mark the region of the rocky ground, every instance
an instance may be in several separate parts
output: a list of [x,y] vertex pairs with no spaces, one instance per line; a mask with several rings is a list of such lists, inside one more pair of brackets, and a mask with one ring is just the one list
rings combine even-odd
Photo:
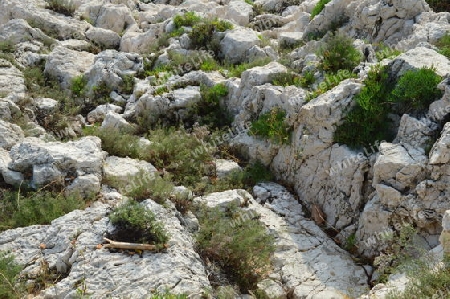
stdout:
[[[379,277],[373,266],[374,258],[387,251],[380,235],[387,231],[399,232],[407,224],[416,228],[418,244],[442,257],[442,248],[439,243],[445,211],[450,209],[450,146],[448,116],[450,112],[450,61],[436,46],[450,29],[450,12],[433,12],[425,0],[331,0],[316,17],[310,17],[319,1],[272,0],[242,1],[163,0],[159,1],[117,0],[29,1],[1,0],[0,5],[0,180],[2,191],[24,188],[38,190],[57,183],[65,197],[76,194],[90,200],[86,209],[73,211],[44,225],[15,228],[0,233],[0,251],[11,251],[28,278],[27,285],[34,285],[44,267],[59,275],[56,281],[32,292],[34,298],[150,298],[155,291],[187,294],[192,298],[217,295],[217,286],[211,282],[211,266],[198,254],[195,239],[199,224],[194,212],[183,213],[171,200],[163,204],[149,195],[141,204],[154,212],[171,236],[167,250],[129,255],[102,248],[103,236],[114,229],[108,217],[112,209],[127,199],[127,186],[134,186],[139,177],[164,176],[171,166],[159,167],[128,151],[120,157],[105,148],[105,136],[90,136],[88,128],[99,127],[106,131],[119,129],[140,136],[139,147],[150,151],[158,143],[144,134],[148,128],[184,125],[190,133],[202,119],[202,112],[226,110],[232,119],[228,130],[220,132],[213,143],[224,145],[244,162],[259,161],[274,174],[274,181],[212,193],[189,190],[194,205],[205,205],[211,208],[238,204],[242,212],[259,219],[275,239],[272,270],[256,287],[269,298],[384,298],[388,290],[404,284],[404,277],[393,276],[390,284],[372,287]],[[442,94],[420,114],[392,113],[395,135],[389,142],[382,140],[357,150],[334,141],[333,135],[354,104],[353,99],[362,89],[369,70],[377,64],[387,66],[391,77],[397,79],[410,70],[431,66],[442,79],[438,87]],[[327,78],[317,51],[332,31],[348,34],[363,60],[346,75],[338,72]],[[290,137],[280,142],[257,136],[249,131],[253,122],[274,109],[282,109]],[[189,11],[206,20],[227,20],[231,26],[215,22],[203,42],[192,34],[194,26],[176,20]],[[215,179],[227,177],[233,169],[241,168],[228,157],[211,161]],[[225,87],[219,105],[204,110],[205,88]],[[311,73],[316,85],[280,84],[273,80],[293,73],[305,78]],[[242,294],[236,289],[223,298],[248,298],[256,295]],[[192,160],[202,155],[202,147],[192,152]],[[176,190],[194,189],[187,185]]]

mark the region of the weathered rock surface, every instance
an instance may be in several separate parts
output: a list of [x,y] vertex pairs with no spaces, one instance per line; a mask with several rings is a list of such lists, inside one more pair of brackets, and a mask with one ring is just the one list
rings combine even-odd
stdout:
[[[100,187],[99,182],[102,177],[102,167],[104,159],[104,152],[101,151],[101,142],[99,138],[95,137],[85,137],[78,140],[65,143],[57,142],[46,143],[38,139],[32,138],[27,138],[22,142],[13,146],[10,152],[11,161],[8,165],[8,169],[26,175],[30,175],[29,184],[34,187],[41,187],[47,184],[53,184],[65,186],[75,183],[73,180],[88,175],[93,175],[98,179],[90,183],[98,192]],[[22,182],[16,182],[17,185]]]
[[26,87],[25,89],[23,74],[10,62],[4,59],[0,59],[0,96],[0,102],[11,101],[14,103],[16,103],[24,99],[25,95]]
[[114,156],[111,156],[106,159],[103,167],[104,179],[112,186],[119,188],[121,191],[125,191],[129,185],[133,185],[133,183],[140,184],[144,185],[149,183],[149,181],[153,179],[156,174],[157,170],[153,165],[145,161],[137,160],[129,158],[122,158]]
[[81,52],[73,50],[60,46],[54,48],[52,52],[49,55],[45,67],[45,72],[49,75],[57,78],[63,88],[69,88],[71,85],[73,79],[78,76],[82,75],[93,65],[94,61],[94,54],[86,52]]
[[[269,233],[275,236],[275,244],[276,248],[273,260],[274,268],[268,279],[260,283],[259,287],[272,298],[287,298],[288,294],[293,298],[342,298],[359,296],[367,290],[367,277],[362,267],[354,264],[348,253],[341,249],[312,221],[305,218],[302,209],[302,205],[283,187],[274,183],[263,183],[254,187],[255,200],[250,194],[243,190],[233,190],[211,194],[195,200],[201,203],[205,203],[208,207],[219,207],[223,208],[230,205],[246,206],[242,211],[244,219],[258,217],[261,222],[266,225]],[[275,297],[277,293],[280,297]]]
[[[177,212],[171,204],[167,209],[149,200],[141,203],[156,214],[158,220],[162,221],[166,230],[171,236],[167,252],[143,252],[141,256],[117,252],[113,253],[106,249],[96,249],[96,245],[102,243],[104,234],[113,229],[106,215],[111,205],[98,203],[84,211],[77,210],[53,221],[51,225],[42,225],[15,229],[6,231],[0,234],[0,250],[10,250],[20,264],[27,265],[21,273],[38,274],[41,266],[46,262],[51,270],[67,271],[67,276],[46,289],[41,291],[36,298],[72,298],[76,296],[79,288],[92,298],[104,298],[109,296],[119,298],[130,296],[134,298],[148,298],[153,290],[161,292],[168,290],[174,293],[200,294],[206,288],[210,287],[201,259],[193,249],[193,238],[180,223]],[[39,249],[41,244],[45,244],[45,249]],[[84,282],[79,286],[80,281]]]
[[248,51],[252,46],[259,45],[260,41],[257,35],[253,30],[249,29],[236,29],[226,33],[225,36],[220,43],[221,51],[224,55],[224,59],[230,63],[235,64],[239,63],[246,62],[248,55]]

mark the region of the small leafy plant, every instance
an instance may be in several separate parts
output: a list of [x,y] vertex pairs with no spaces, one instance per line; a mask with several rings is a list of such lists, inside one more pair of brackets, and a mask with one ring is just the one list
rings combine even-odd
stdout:
[[81,75],[76,77],[72,80],[71,87],[72,94],[73,94],[78,97],[81,97],[85,95],[87,82],[88,82],[87,78],[83,75]]
[[24,294],[23,286],[18,283],[18,277],[22,268],[22,267],[15,262],[13,256],[7,252],[2,251],[0,254],[0,298],[12,299],[16,299],[23,298]]
[[0,224],[1,222],[0,231],[12,228],[21,227],[38,224],[50,224],[51,221],[76,209],[82,209],[85,205],[85,201],[77,196],[70,196],[65,198],[61,193],[53,193],[49,191],[27,192],[29,193],[16,191],[3,191],[2,209],[0,211]]
[[270,111],[260,115],[258,119],[252,122],[249,134],[265,138],[275,143],[279,144],[288,143],[290,140],[290,136],[292,129],[286,122],[286,112],[278,107],[274,107]]
[[436,44],[436,45],[439,49],[439,53],[440,53],[448,58],[450,58],[450,34],[447,32]]
[[183,26],[190,27],[191,27],[198,23],[203,19],[194,12],[187,12],[183,15],[178,15],[174,17],[174,22],[175,26],[177,29],[183,27]]
[[162,223],[156,221],[154,213],[143,205],[131,200],[114,209],[109,216],[111,223],[115,226],[115,230],[112,234],[116,241],[120,241],[138,243],[145,243],[157,245],[163,245],[169,240],[169,236],[165,230]]
[[76,9],[73,3],[69,0],[46,0],[47,4],[46,8],[62,14],[66,16],[73,16]]
[[345,35],[336,33],[333,33],[328,39],[325,43],[317,52],[317,54],[321,61],[321,68],[326,71],[336,72],[340,70],[348,70],[352,71],[360,62],[362,57],[361,53],[353,46],[353,40]]
[[332,0],[319,0],[319,1],[316,5],[311,12],[311,19],[312,19],[319,14],[320,14],[325,7],[325,5],[329,3]]
[[234,226],[229,225],[233,219],[240,216],[236,208],[231,207],[228,211],[224,212],[218,209],[209,210],[205,208],[199,212],[200,229],[196,239],[199,252],[202,257],[216,263],[228,276],[233,282],[237,283],[243,293],[256,288],[256,284],[262,279],[267,276],[271,268],[270,258],[275,249],[273,236],[269,235],[266,231],[265,226],[256,219],[247,219]]
[[224,97],[228,95],[228,89],[225,84],[220,83],[211,87],[204,85],[200,85],[201,101],[193,105],[190,110],[190,114],[202,125],[206,125],[213,129],[218,129],[226,127],[230,125],[231,121],[230,117],[227,112],[223,107],[222,109],[221,101]]
[[364,81],[364,85],[359,94],[354,97],[356,104],[344,119],[344,121],[337,128],[334,135],[334,141],[340,143],[346,144],[353,148],[360,148],[370,146],[375,140],[391,140],[392,138],[389,132],[389,126],[390,122],[388,118],[388,114],[391,110],[390,94],[393,88],[393,84],[389,81],[387,68],[378,66],[369,71],[367,79]]
[[436,86],[441,82],[442,78],[435,73],[435,69],[424,67],[417,70],[411,70],[402,75],[392,92],[393,101],[394,101],[398,104],[401,113],[410,113],[413,111],[420,112],[427,109],[430,104],[441,96],[442,92]]

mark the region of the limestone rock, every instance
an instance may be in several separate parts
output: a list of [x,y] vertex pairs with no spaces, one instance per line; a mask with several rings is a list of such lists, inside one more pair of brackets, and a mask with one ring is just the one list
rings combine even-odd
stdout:
[[[65,143],[57,142],[52,142],[46,143],[34,138],[28,138],[19,144],[13,146],[10,152],[11,162],[8,166],[10,170],[23,173],[31,172],[32,176],[30,186],[37,187],[52,183],[60,184],[71,183],[76,177],[90,174],[95,175],[99,180],[102,176],[102,166],[104,158],[104,154],[101,150],[101,142],[99,138],[95,137],[85,137],[78,140]],[[92,182],[92,185],[99,186],[98,182]]]
[[4,59],[0,59],[0,93],[3,99],[7,101],[12,101],[13,103],[17,103],[24,99],[26,90],[24,82],[23,74],[14,66],[8,61]]
[[398,77],[399,77],[409,70],[419,69],[423,67],[429,67],[427,68],[436,67],[436,73],[441,76],[444,76],[450,73],[450,61],[444,56],[431,49],[426,48],[422,47],[417,47],[406,52],[397,57],[391,64],[390,67],[393,73]]
[[155,177],[157,171],[155,167],[151,164],[145,161],[128,158],[120,158],[115,156],[107,157],[103,166],[103,171],[105,180],[112,186],[118,188],[123,191],[133,182],[138,182],[139,185],[146,184]]
[[257,35],[253,30],[249,29],[236,29],[226,33],[225,36],[220,43],[220,49],[224,56],[224,59],[230,63],[235,64],[239,63],[246,62],[248,51],[252,46],[259,45],[260,41]]
[[134,128],[132,124],[128,123],[121,115],[112,111],[108,111],[110,112],[107,112],[105,117],[102,123],[101,127],[103,130],[108,129],[120,130],[127,131],[132,131],[133,129]]
[[232,172],[241,170],[241,167],[235,162],[230,160],[222,159],[216,159],[215,161],[216,171],[216,175],[218,178],[222,178],[227,176],[228,175]]
[[122,107],[116,105],[110,104],[104,104],[106,105],[101,105],[96,107],[95,109],[88,113],[87,117],[86,117],[88,122],[90,123],[94,123],[103,121],[108,113],[108,112],[112,112],[119,113],[122,111]]
[[49,55],[45,67],[45,73],[59,80],[63,88],[69,88],[71,85],[73,79],[78,76],[82,75],[91,67],[94,62],[94,54],[86,52],[80,52],[73,50],[68,49],[57,45]]
[[117,87],[121,85],[123,81],[122,76],[125,75],[136,75],[136,73],[141,72],[143,67],[143,61],[139,54],[119,52],[115,50],[106,50],[95,56],[94,62],[90,69],[86,73],[88,80],[87,86],[90,92],[92,92],[92,88],[104,84],[112,89],[117,89]]
[[445,164],[449,162],[450,160],[450,123],[447,123],[444,127],[441,136],[437,142],[434,145],[430,153],[430,159],[429,163],[432,164]]
[[95,26],[113,31],[119,34],[123,33],[128,27],[136,23],[132,15],[130,9],[126,5],[122,4],[117,5],[113,4],[105,4],[101,6],[101,7],[97,17],[95,20]]
[[250,17],[253,13],[253,9],[252,5],[248,4],[248,3],[236,0],[231,0],[233,1],[230,1],[227,7],[228,11],[226,17],[227,19],[235,21],[238,25],[243,26],[249,25]]
[[107,29],[92,27],[85,33],[87,38],[91,41],[105,49],[116,49],[120,46],[121,37],[115,32]]
[[[156,220],[163,222],[164,227],[170,235],[169,247],[166,252],[155,253],[144,251],[140,257],[136,255],[129,255],[119,252],[111,252],[107,249],[96,249],[96,244],[102,244],[104,233],[113,229],[106,214],[112,209],[110,205],[97,203],[83,211],[77,210],[55,220],[49,225],[39,225],[9,230],[0,234],[0,251],[14,250],[15,261],[26,266],[22,273],[40,272],[41,262],[47,262],[50,268],[55,268],[63,262],[67,267],[59,267],[67,272],[67,277],[41,291],[38,297],[52,298],[77,297],[77,288],[73,288],[82,277],[86,292],[92,298],[98,299],[110,296],[119,298],[129,296],[139,299],[150,298],[153,290],[163,293],[167,290],[174,294],[201,294],[204,289],[211,288],[202,261],[194,249],[194,240],[191,234],[181,224],[174,206],[170,204],[165,208],[150,200],[146,200],[142,204],[156,214]],[[42,250],[38,249],[40,243],[45,244],[46,248]],[[75,243],[73,250],[71,242]],[[32,259],[38,255],[39,259]]]
[[11,149],[11,147],[17,143],[21,142],[24,138],[24,134],[21,128],[18,126],[14,124],[4,121],[0,119],[0,147],[7,150]]

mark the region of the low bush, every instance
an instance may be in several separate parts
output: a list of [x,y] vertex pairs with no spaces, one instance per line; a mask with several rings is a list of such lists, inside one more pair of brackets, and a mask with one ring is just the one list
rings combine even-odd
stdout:
[[356,78],[357,76],[356,74],[348,70],[339,70],[339,71],[335,73],[331,72],[325,73],[325,77],[322,81],[317,84],[315,89],[311,92],[308,93],[306,99],[307,102],[317,97],[322,94],[323,94],[337,86],[344,80],[351,78]]
[[[122,81],[119,87],[119,91],[122,93],[127,94],[132,94],[134,90],[135,83],[134,76],[132,75],[121,75]],[[109,98],[109,93],[108,96]]]
[[400,230],[396,232],[392,232],[384,238],[383,243],[386,247],[380,255],[374,259],[374,266],[376,266],[379,277],[378,282],[386,282],[390,274],[395,273],[404,269],[409,265],[417,263],[420,259],[417,257],[424,254],[423,249],[419,248],[415,244],[414,237],[417,233],[415,228],[411,224],[407,224],[402,226]]
[[422,298],[450,298],[450,265],[448,261],[444,261],[443,267],[437,270],[434,266],[430,267],[430,265],[434,265],[435,261],[434,260],[428,261],[422,261],[416,259],[414,264],[408,272],[407,276],[409,280],[404,291],[403,292],[395,291],[391,291],[387,294],[386,299],[399,299]]
[[436,45],[439,49],[439,53],[440,53],[448,58],[450,58],[450,34],[447,32],[436,44]]
[[369,146],[376,140],[383,140],[390,141],[392,137],[389,132],[389,128],[390,122],[388,118],[388,114],[391,110],[392,104],[389,99],[393,86],[388,77],[387,68],[378,66],[370,71],[359,94],[354,97],[356,104],[344,119],[343,123],[338,126],[334,135],[334,141],[339,143],[346,144],[353,148],[360,148]]
[[76,9],[74,5],[71,0],[46,0],[47,2],[46,8],[62,14],[68,16],[72,17],[74,14]]
[[262,66],[266,65],[271,62],[270,58],[266,57],[268,58],[257,59],[253,61],[248,63],[244,63],[236,65],[225,65],[224,68],[228,71],[225,75],[229,78],[234,77],[238,77],[240,78],[242,73],[248,69],[250,69],[255,67]]
[[129,157],[135,159],[140,157],[141,146],[140,141],[138,136],[131,134],[133,132],[126,132],[128,131],[114,129],[108,130],[104,130],[98,127],[92,126],[90,127],[85,127],[83,131],[84,135],[93,135],[99,137],[102,141],[102,149],[106,151],[111,155],[122,157]]
[[162,245],[167,243],[169,239],[169,236],[165,230],[162,223],[156,221],[154,213],[143,205],[131,200],[130,200],[114,209],[109,216],[110,221],[114,225],[115,229],[111,237],[114,236],[114,241],[119,241],[137,243],[144,243],[158,245]]
[[398,50],[392,47],[388,46],[381,42],[382,43],[374,44],[373,44],[375,52],[375,55],[378,61],[380,61],[386,58],[392,58],[397,56],[401,54],[401,51]]
[[0,44],[0,52],[5,53],[14,53],[15,49],[15,45],[10,41],[6,40],[7,41],[1,41]]
[[[170,179],[170,174],[163,178],[156,174],[152,177],[147,176],[143,173],[139,173],[138,177],[133,178],[134,185],[128,184],[130,185],[125,186],[125,195],[129,196],[133,198],[138,201],[146,200],[150,198],[156,202],[162,204],[168,199],[173,192],[174,186]],[[114,186],[113,183],[109,185]]]
[[320,47],[316,54],[317,54],[320,59],[320,67],[325,71],[330,71],[334,73],[338,72],[340,70],[347,70],[351,71],[360,63],[362,56],[360,52],[353,46],[353,40],[345,35],[341,34],[334,33],[326,40],[324,45]]
[[319,14],[320,14],[325,7],[325,5],[329,3],[332,0],[319,0],[319,1],[312,10],[311,13],[311,19],[312,19]]
[[245,189],[250,192],[252,192],[253,187],[257,184],[261,182],[272,181],[274,178],[273,174],[259,161],[249,164],[241,170],[236,170],[231,172],[226,176],[222,178],[217,178],[210,181],[204,183],[204,185],[198,184],[195,191],[197,191],[202,194],[206,194],[214,192],[220,192],[233,189]]
[[187,12],[182,15],[178,15],[174,17],[174,22],[175,26],[177,29],[184,26],[189,27],[191,27],[195,25],[201,21],[203,19],[194,12]]
[[437,88],[437,86],[443,79],[435,73],[435,69],[424,67],[417,70],[411,70],[404,73],[398,81],[392,93],[392,101],[396,102],[400,113],[422,112],[427,109],[430,104],[442,96],[442,91]]
[[278,144],[289,143],[292,129],[286,122],[286,112],[280,108],[276,107],[270,110],[270,111],[260,115],[258,119],[252,122],[249,134],[265,138],[273,142]]
[[433,10],[435,12],[449,12],[450,10],[450,4],[448,1],[444,0],[426,0],[426,1],[430,6]]
[[8,229],[38,224],[50,224],[51,221],[76,209],[81,209],[85,207],[85,201],[77,196],[64,197],[62,194],[45,191],[22,193],[18,191],[11,192],[5,191],[2,198],[0,213],[0,231]]
[[17,299],[24,298],[24,290],[22,285],[18,282],[20,272],[23,268],[14,261],[14,256],[6,252],[0,252],[0,298],[11,299]]
[[223,32],[233,28],[232,24],[224,20],[220,20],[216,18],[217,19],[205,19],[198,23],[193,26],[191,32],[189,32],[189,36],[191,40],[193,46],[199,49],[201,48],[211,50],[217,54],[219,51],[219,40],[214,38],[214,32]]
[[[203,177],[209,173],[208,168],[212,165],[213,153],[218,148],[210,147],[205,147],[203,142],[192,135],[182,128],[178,129],[174,128],[160,128],[149,131],[148,138],[152,143],[145,151],[141,151],[140,158],[149,162],[159,169],[163,169],[173,175],[173,180],[175,184],[180,184],[189,187],[195,186]],[[198,151],[200,148],[205,150]]]
[[151,299],[188,299],[188,295],[182,294],[173,294],[169,292],[163,292],[165,293],[160,293],[154,294],[149,298]]
[[273,78],[272,83],[273,85],[282,86],[294,86],[306,88],[308,87],[315,82],[315,78],[313,73],[311,72],[306,72],[304,76],[290,72],[291,73],[282,73],[278,74]]
[[218,265],[227,275],[231,281],[237,284],[244,293],[256,288],[256,284],[262,279],[267,276],[271,268],[270,258],[274,251],[274,238],[267,233],[265,226],[256,219],[240,219],[244,221],[236,221],[236,225],[232,226],[232,220],[242,217],[236,208],[231,208],[228,212],[223,212],[218,209],[208,210],[206,208],[199,211],[198,215],[200,228],[196,238],[197,242],[198,251],[202,257]]
[[82,97],[85,95],[86,91],[87,79],[84,75],[81,75],[74,78],[71,83],[71,88],[72,94],[78,97]]
[[228,88],[223,84],[218,84],[211,87],[202,84],[200,87],[201,100],[193,105],[190,109],[189,113],[193,118],[192,122],[197,122],[201,125],[206,125],[212,129],[220,129],[226,127],[230,125],[232,120],[225,108],[222,108],[221,101],[224,97],[228,95]]

